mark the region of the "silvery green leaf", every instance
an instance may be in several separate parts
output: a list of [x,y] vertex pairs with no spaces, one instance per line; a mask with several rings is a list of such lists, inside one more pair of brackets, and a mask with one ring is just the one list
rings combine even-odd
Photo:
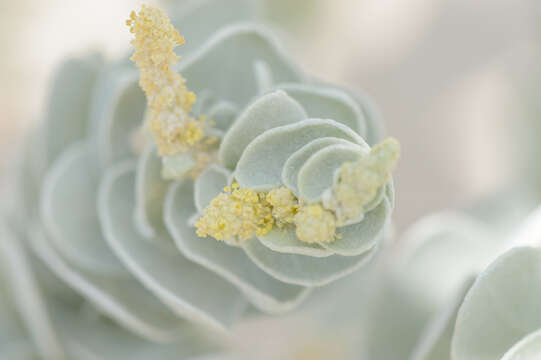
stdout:
[[161,158],[162,167],[161,168],[161,177],[166,180],[171,179],[179,179],[187,175],[194,167],[196,165],[191,153],[183,152],[178,154],[170,156],[165,156]]
[[158,155],[154,146],[148,146],[138,161],[135,189],[135,199],[136,203],[135,212],[135,224],[139,231],[146,237],[152,237],[165,230],[163,219],[163,202],[168,188],[169,182],[163,179],[162,174],[162,162]]
[[199,213],[202,214],[204,210],[216,196],[218,196],[230,182],[231,173],[227,170],[217,165],[211,165],[200,174],[194,182],[194,199],[196,208]]
[[202,90],[201,92],[197,94],[196,101],[193,105],[192,108],[192,114],[197,117],[204,115],[204,109],[205,109],[209,108],[212,104],[216,102],[216,100],[213,94],[210,90]]
[[272,75],[272,71],[269,66],[265,61],[260,60],[256,60],[253,64],[253,69],[256,80],[257,85],[259,94],[263,94],[271,89],[274,82],[273,76]]
[[233,124],[225,135],[220,146],[219,156],[221,164],[227,168],[234,169],[245,148],[254,139],[268,130],[273,128],[298,122],[307,118],[307,116],[302,106],[282,91],[276,91],[260,97],[247,107]]
[[86,134],[88,118],[90,110],[92,94],[95,82],[103,62],[99,56],[93,54],[83,59],[71,60],[66,62],[58,69],[54,79],[45,121],[47,163],[51,164],[64,149],[71,144],[82,139]]
[[258,236],[259,241],[265,246],[272,250],[280,253],[295,254],[317,257],[324,257],[332,255],[332,251],[327,250],[317,243],[308,243],[300,241],[298,238],[293,227],[287,226],[283,228],[274,228],[267,234],[262,236]]
[[[205,268],[184,258],[172,245],[171,239],[153,241],[154,246],[137,233],[132,220],[132,214],[134,206],[133,189],[135,182],[134,164],[130,162],[115,166],[106,174],[100,188],[99,208],[105,235],[114,252],[137,279],[176,313],[180,316],[219,330],[231,325],[244,309],[245,302],[241,293],[233,286]],[[165,233],[161,237],[169,237]]]
[[364,138],[366,134],[366,121],[361,108],[352,97],[342,90],[322,85],[316,85],[296,83],[282,84],[277,87],[284,90],[304,107],[309,117],[314,118],[319,118],[332,119],[349,127],[359,134]]
[[379,267],[372,277],[372,286],[362,303],[365,316],[362,325],[362,336],[364,351],[362,358],[371,359],[400,360],[412,355],[428,323],[444,312],[454,300],[459,298],[459,293],[464,291],[464,283],[480,271],[493,256],[492,233],[481,224],[464,215],[448,211],[425,217],[412,226],[399,241],[401,245],[399,251],[393,251],[391,258],[384,261],[393,265],[387,269]]
[[8,287],[3,276],[0,279],[2,283],[0,286],[0,348],[3,349],[7,348],[11,344],[15,344],[27,337],[26,331],[18,314]]
[[237,164],[235,172],[235,177],[241,187],[249,188],[257,190],[269,190],[280,186],[282,170],[285,163],[292,154],[313,140],[325,137],[335,137],[345,139],[357,144],[364,144],[364,140],[351,129],[341,124],[331,120],[309,119],[299,123],[278,127],[267,131],[253,140],[246,148]]
[[347,145],[343,144],[331,145],[316,152],[306,161],[299,171],[297,181],[300,199],[309,203],[313,203],[321,201],[322,195],[327,189],[331,189],[335,181],[335,177],[336,172],[344,162],[354,162],[359,160],[363,154],[359,146],[352,143]]
[[381,241],[390,218],[390,214],[392,210],[388,200],[384,198],[376,208],[366,213],[361,221],[353,224],[337,228],[337,240],[327,243],[320,243],[323,247],[337,254],[348,256],[356,256],[372,249],[380,241]]
[[253,70],[254,61],[264,61],[272,71],[272,76],[275,81],[282,82],[299,81],[301,76],[275,38],[266,30],[258,25],[248,24],[235,24],[220,29],[207,41],[201,47],[187,55],[181,60],[178,70],[186,78],[188,87],[197,94],[205,90],[210,90],[216,98],[228,101],[243,108],[258,92],[258,86],[256,76]]
[[[40,293],[26,253],[18,239],[6,228],[0,228],[0,256],[4,270],[5,280],[0,282],[0,287],[6,286],[6,290],[0,289],[3,293],[2,297],[13,296],[12,303],[21,317],[26,328],[38,351],[47,359],[64,359],[64,353],[54,330]],[[2,316],[2,324],[7,325],[7,329],[2,329],[13,336],[12,332],[18,332],[18,321]],[[19,349],[11,349],[13,357],[28,358],[35,353],[26,349],[19,354]],[[8,310],[4,304],[0,304],[0,311]],[[0,341],[5,341],[4,336],[0,336]]]
[[258,239],[254,238],[242,242],[242,246],[249,258],[267,273],[277,279],[286,283],[309,287],[316,286],[322,286],[349,274],[369,262],[372,257],[377,250],[375,247],[359,256],[351,257],[349,256],[333,255],[323,258],[294,254],[286,254],[276,252],[261,244]]
[[350,98],[354,100],[357,105],[357,107],[361,109],[363,116],[366,130],[363,137],[371,147],[383,139],[385,133],[383,117],[379,108],[367,94],[359,90],[333,84],[327,83],[317,79],[312,78],[307,81],[312,86],[321,86],[331,88],[347,94]]
[[510,235],[511,240],[509,245],[514,246],[537,246],[541,245],[541,206],[538,206],[518,225],[511,236]]
[[330,145],[343,144],[343,145],[352,144],[348,141],[343,139],[330,137],[326,137],[313,140],[292,154],[286,161],[283,167],[281,177],[283,184],[291,190],[297,197],[299,196],[297,180],[298,180],[298,174],[301,168],[308,159],[316,152]]
[[451,342],[454,330],[457,315],[459,308],[462,303],[467,292],[471,286],[474,278],[465,281],[463,287],[456,295],[443,311],[435,315],[433,319],[427,324],[418,344],[411,357],[412,360],[451,360]]
[[201,238],[196,235],[195,228],[188,224],[188,220],[196,211],[193,198],[193,185],[191,181],[186,180],[171,186],[166,199],[164,211],[166,225],[174,239],[177,246],[187,258],[215,272],[226,280],[231,282],[241,290],[252,304],[264,311],[271,312],[280,312],[292,309],[306,297],[308,293],[304,287],[286,284],[271,277],[257,267],[244,253],[240,248],[231,246],[211,238]]
[[21,216],[33,219],[39,216],[39,198],[42,185],[41,182],[47,167],[47,161],[45,151],[45,139],[40,134],[42,128],[39,128],[30,133],[26,140],[32,145],[25,146],[19,159],[20,166],[16,173],[15,181],[17,182],[15,198],[14,210],[19,211]]
[[541,358],[541,329],[526,336],[517,343],[508,351],[504,355],[501,360],[535,360]]
[[425,217],[413,225],[405,234],[402,241],[408,245],[404,250],[400,261],[402,266],[408,269],[408,276],[409,286],[422,292],[429,302],[438,308],[445,305],[461,287],[465,279],[483,270],[498,253],[499,249],[494,242],[493,233],[474,220],[463,214],[447,211]]
[[134,333],[151,341],[164,342],[169,342],[176,338],[179,328],[184,326],[185,321],[173,316],[169,310],[162,304],[137,281],[128,275],[118,277],[97,275],[67,262],[53,246],[43,232],[36,229],[29,240],[33,250],[39,259],[57,276],[102,311],[106,315]]
[[433,309],[420,292],[411,290],[407,281],[407,270],[401,270],[406,273],[404,277],[398,278],[381,267],[379,273],[374,275],[371,288],[363,299],[359,299],[359,308],[364,309],[356,319],[362,318],[360,335],[362,340],[362,359],[395,360],[403,360],[411,354],[426,324],[433,314]]
[[173,343],[169,344],[150,342],[126,331],[109,320],[102,317],[84,321],[85,316],[80,308],[68,306],[57,301],[51,300],[49,308],[57,328],[65,343],[66,350],[71,359],[84,360],[102,359],[107,360],[137,360],[158,359],[162,360],[191,359],[202,354],[217,352],[218,348],[206,340],[203,334],[199,334],[197,330],[189,325],[181,330]]
[[233,123],[238,113],[238,108],[233,103],[226,101],[219,101],[212,105],[205,114],[209,121],[213,122],[213,128],[226,132]]
[[175,1],[169,12],[172,24],[178,29],[187,41],[183,46],[177,48],[180,55],[188,54],[199,46],[219,29],[233,23],[255,20],[258,9],[255,1],[249,0],[229,0],[225,2],[221,0],[189,0],[185,1]]
[[[134,135],[143,122],[145,111],[147,106],[144,91],[138,86],[138,73],[136,69],[129,68],[106,72],[102,75],[104,78],[96,92],[100,91],[105,86],[107,97],[100,97],[102,103],[97,104],[93,114],[92,123],[95,128],[93,136],[101,165],[105,167],[113,163],[133,156],[133,143]],[[99,92],[96,96],[100,96]]]
[[452,355],[455,360],[466,360],[473,359],[477,360],[500,359],[516,344],[525,337],[541,328],[541,304],[539,300],[541,296],[541,249],[524,247],[511,249],[494,261],[478,278],[468,293],[458,313],[452,345]]
[[96,199],[99,179],[99,172],[95,160],[91,155],[87,143],[78,143],[69,147],[54,164],[47,174],[44,183],[41,204],[41,217],[44,225],[56,247],[67,259],[90,272],[101,274],[123,274],[125,270],[118,260],[111,252],[103,237],[98,219]]
[[341,89],[348,93],[356,102],[360,107],[364,115],[366,129],[364,137],[363,137],[371,147],[383,139],[385,133],[384,124],[380,110],[369,96],[362,92],[345,89]]

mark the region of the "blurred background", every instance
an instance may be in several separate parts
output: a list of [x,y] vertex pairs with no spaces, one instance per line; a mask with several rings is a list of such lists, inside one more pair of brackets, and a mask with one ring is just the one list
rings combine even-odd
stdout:
[[[320,78],[361,90],[370,95],[378,105],[384,117],[388,133],[401,141],[403,154],[395,179],[397,186],[396,224],[399,231],[423,214],[452,207],[466,207],[477,200],[506,188],[523,186],[521,179],[529,167],[537,167],[536,144],[536,98],[539,91],[538,81],[539,5],[537,0],[268,0],[266,20],[281,27],[286,46],[306,71]],[[22,0],[14,1],[0,0],[0,80],[0,149],[3,154],[10,154],[27,129],[37,123],[42,116],[52,72],[63,58],[99,49],[110,58],[120,57],[129,50],[129,33],[124,22],[131,10],[139,7],[142,1],[126,0]],[[156,0],[149,0],[144,3],[159,4]],[[3,166],[9,155],[1,157]]]

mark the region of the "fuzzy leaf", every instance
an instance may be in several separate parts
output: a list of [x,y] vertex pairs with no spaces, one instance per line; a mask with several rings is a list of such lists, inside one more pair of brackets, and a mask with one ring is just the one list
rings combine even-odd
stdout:
[[66,61],[57,71],[55,75],[45,121],[46,142],[48,163],[51,164],[64,149],[75,142],[83,139],[86,133],[89,114],[92,102],[92,93],[103,60],[95,54],[84,59]]
[[412,360],[451,360],[451,343],[457,316],[459,308],[462,303],[467,292],[471,286],[474,278],[466,280],[462,288],[444,309],[434,316],[434,318],[427,324],[418,344],[412,355]]
[[282,229],[278,228],[273,228],[267,235],[257,237],[261,243],[270,249],[279,253],[296,254],[317,257],[324,257],[332,255],[332,251],[327,250],[317,243],[307,243],[300,240],[297,238],[294,227],[286,227]]
[[77,292],[108,316],[116,321],[127,329],[140,336],[151,341],[164,342],[172,341],[176,336],[178,329],[184,326],[185,321],[170,315],[170,311],[136,280],[128,275],[122,277],[100,276],[68,263],[51,243],[43,232],[35,231],[30,240],[30,244],[36,254],[47,266],[50,270]]
[[[154,241],[153,246],[136,232],[131,215],[135,204],[132,191],[135,181],[134,164],[130,162],[118,165],[108,171],[100,187],[100,214],[106,239],[115,253],[137,279],[176,313],[180,316],[205,325],[220,329],[230,326],[244,308],[245,302],[241,293],[230,284],[206,269],[186,259],[171,245],[172,241],[166,234],[160,235],[168,238]],[[219,297],[214,296],[219,293]]]
[[111,252],[103,237],[98,219],[96,200],[99,177],[99,172],[95,160],[90,153],[86,143],[77,143],[68,148],[55,163],[46,176],[41,201],[41,216],[44,226],[58,250],[71,262],[91,272],[98,274],[124,274],[125,270],[118,260]]
[[282,84],[277,87],[284,90],[304,107],[310,118],[319,118],[332,119],[349,127],[364,138],[366,133],[366,122],[363,112],[355,100],[346,93],[338,89],[329,87],[322,85],[314,85],[306,84],[293,83],[289,84]]
[[258,239],[253,238],[243,242],[242,245],[248,256],[263,270],[275,278],[286,283],[304,286],[322,286],[349,274],[365,264],[370,260],[376,251],[375,248],[359,256],[353,257],[347,257],[339,255],[333,255],[323,258],[293,254],[285,254],[276,252],[262,245]]
[[165,228],[163,221],[163,202],[168,188],[169,182],[164,180],[161,174],[162,170],[162,161],[158,156],[154,146],[149,146],[139,159],[137,169],[135,189],[135,199],[136,203],[135,212],[135,224],[141,234],[147,237],[152,237],[159,233],[163,232]]
[[207,41],[195,51],[184,57],[180,62],[178,70],[187,79],[187,86],[197,94],[204,90],[210,90],[217,99],[229,101],[243,108],[258,92],[258,85],[254,71],[251,71],[255,60],[264,61],[271,69],[273,79],[278,82],[299,81],[301,76],[273,36],[265,29],[259,26],[250,24],[235,24],[223,28],[218,31]]
[[479,277],[468,293],[458,313],[452,345],[452,355],[455,360],[477,360],[500,359],[518,342],[528,335],[541,328],[541,304],[539,300],[541,296],[541,249],[533,248],[515,248],[505,253],[493,262]]
[[330,137],[325,137],[323,138],[319,138],[312,141],[305,145],[295,152],[288,158],[283,167],[281,177],[283,184],[287,187],[297,196],[299,196],[297,180],[298,180],[298,175],[301,168],[308,159],[318,151],[328,146],[340,144],[345,145],[352,144],[348,141],[343,139]]
[[114,162],[126,159],[134,156],[133,137],[142,125],[146,109],[146,96],[138,84],[138,73],[135,68],[117,65],[103,74],[98,84],[96,92],[98,97],[102,91],[105,95],[99,97],[94,106],[90,125],[94,127],[93,139],[98,152],[101,166],[106,167]]
[[390,214],[392,210],[388,201],[385,199],[373,210],[365,214],[364,218],[360,222],[337,228],[337,234],[338,238],[333,242],[325,243],[321,244],[323,247],[332,251],[337,254],[348,256],[356,256],[372,249],[383,238],[385,229],[390,220]]
[[188,220],[196,211],[193,198],[193,184],[187,180],[171,186],[165,203],[165,218],[166,224],[178,247],[187,258],[215,272],[238,287],[254,305],[262,310],[270,312],[280,312],[289,310],[296,306],[307,295],[307,291],[304,287],[286,284],[273,278],[257,267],[244,253],[240,248],[227,245],[212,238],[199,238],[195,232],[195,228],[188,224]]
[[541,358],[541,329],[526,336],[512,347],[504,356],[501,360],[535,360]]
[[326,190],[332,188],[336,176],[336,172],[344,162],[354,162],[360,159],[362,155],[359,147],[353,144],[347,145],[338,144],[326,147],[318,151],[311,156],[300,169],[297,180],[299,192],[299,198],[308,203],[313,203],[321,201],[322,194]]
[[305,111],[298,103],[282,91],[277,91],[258,98],[255,102],[248,106],[231,127],[224,137],[220,147],[219,157],[222,165],[227,168],[234,169],[245,148],[252,140],[266,131],[273,128],[298,122],[307,118]]
[[256,138],[247,146],[239,161],[234,175],[240,186],[257,190],[269,190],[280,186],[283,166],[289,157],[303,146],[316,139],[326,137],[335,137],[345,139],[357,144],[364,144],[364,140],[349,128],[332,120],[310,119],[298,123],[279,127],[269,130]]
[[219,195],[228,184],[231,176],[230,172],[223,168],[216,165],[212,165],[203,171],[194,183],[194,195],[195,205],[199,213],[202,214],[204,210],[217,195]]

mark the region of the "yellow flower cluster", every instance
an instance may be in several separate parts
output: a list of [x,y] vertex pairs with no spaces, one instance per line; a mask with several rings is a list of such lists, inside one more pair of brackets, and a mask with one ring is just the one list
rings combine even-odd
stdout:
[[257,235],[265,235],[272,229],[273,225],[272,210],[265,198],[265,193],[259,193],[249,189],[239,189],[239,185],[235,183],[230,187],[224,188],[224,192],[215,197],[204,211],[203,215],[196,223],[197,235],[201,237],[205,237],[209,235],[218,240],[233,242],[237,237],[241,240],[245,240]]
[[353,219],[360,221],[364,215],[364,207],[374,199],[378,191],[389,179],[399,157],[399,144],[395,139],[389,138],[374,147],[368,155],[357,162],[346,162],[338,169],[338,182],[329,190],[331,195],[323,199],[323,203],[309,204],[301,204],[292,192],[285,187],[273,189],[267,193],[246,189],[239,189],[239,185],[235,183],[230,187],[226,187],[223,192],[217,196],[204,211],[203,215],[195,224],[198,236],[203,237],[209,235],[216,239],[234,243],[236,239],[245,240],[254,236],[266,235],[274,226],[281,228],[289,224],[295,225],[297,238],[303,242],[312,243],[331,242],[337,240],[336,228]]
[[287,224],[293,223],[299,208],[299,204],[297,199],[291,191],[285,187],[281,187],[276,189],[271,190],[266,196],[266,200],[272,207],[272,215],[276,222],[277,226],[281,227]]
[[143,5],[138,14],[133,11],[126,23],[135,37],[131,42],[136,51],[131,58],[140,70],[140,86],[145,91],[151,113],[149,128],[153,134],[161,156],[170,156],[186,151],[201,142],[204,136],[204,118],[197,119],[191,116],[191,108],[196,99],[195,94],[187,90],[184,78],[178,73],[170,69],[178,62],[179,58],[173,51],[175,47],[184,43],[184,39],[173,26],[165,13],[159,9]]
[[295,223],[297,235],[301,241],[310,242],[327,242],[335,240],[335,221],[332,212],[325,210],[319,205],[300,207],[298,200],[290,190],[284,187],[274,189],[267,193],[254,191],[249,189],[239,189],[239,185],[235,183],[230,187],[224,188],[224,192],[217,196],[204,211],[203,215],[195,224],[198,236],[203,237],[209,235],[218,240],[226,241],[234,244],[236,239],[245,240],[255,236],[261,236],[266,234],[275,226],[280,228],[288,224]]
[[335,235],[336,227],[336,222],[334,214],[330,211],[326,210],[318,204],[301,207],[298,213],[295,217],[296,234],[299,239],[304,242],[311,243],[332,242],[337,239]]
[[376,196],[378,191],[389,179],[396,166],[400,152],[400,147],[398,141],[393,138],[388,138],[381,143],[373,147],[369,154],[356,162],[346,162],[339,168],[337,184],[331,189],[332,193],[330,197],[324,198],[323,205],[328,209],[334,211],[337,217],[338,224],[342,224],[351,219],[361,220],[364,213],[364,207],[372,201]]

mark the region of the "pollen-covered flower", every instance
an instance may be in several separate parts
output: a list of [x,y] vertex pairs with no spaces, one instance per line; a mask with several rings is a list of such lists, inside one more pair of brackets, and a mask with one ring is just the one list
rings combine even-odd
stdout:
[[141,71],[139,83],[146,95],[151,113],[150,128],[154,136],[160,155],[174,155],[180,152],[185,152],[203,139],[203,120],[194,118],[191,114],[192,105],[196,102],[196,95],[192,92],[187,90],[184,79],[178,72],[172,71],[172,67],[176,65],[180,57],[173,52],[175,47],[184,44],[184,39],[170,22],[168,17],[162,10],[143,5],[139,13],[132,12],[126,23],[135,37],[131,44],[137,49],[131,58]]
[[231,187],[226,187],[223,193],[214,198],[204,211],[204,216],[200,218],[195,225],[197,229],[197,235],[203,237],[209,235],[218,240],[232,241],[236,236],[241,240],[245,240],[257,235],[264,235],[268,233],[272,227],[272,211],[264,196],[252,190],[246,189],[239,189],[238,184],[234,183]]
[[299,213],[295,216],[296,234],[300,241],[311,243],[316,243],[331,242],[335,240],[336,220],[334,215],[329,211],[324,209],[319,205],[308,205],[300,209]]
[[[61,281],[58,292],[71,295],[73,319],[91,316],[93,325],[87,337],[77,321],[62,328],[59,344],[70,343],[88,357],[109,359],[117,343],[129,348],[125,358],[135,358],[135,352],[162,359],[188,358],[215,350],[217,343],[200,342],[202,331],[224,331],[255,309],[266,314],[282,313],[297,308],[315,286],[323,286],[354,271],[373,258],[385,233],[394,204],[394,191],[390,175],[396,161],[396,152],[385,144],[371,148],[379,139],[379,120],[367,100],[349,91],[308,80],[291,61],[274,37],[264,27],[249,23],[228,24],[236,11],[219,11],[211,32],[205,18],[191,18],[206,12],[196,10],[170,21],[164,11],[144,5],[126,21],[133,38],[133,63],[124,58],[110,63],[98,56],[70,61],[60,69],[55,79],[47,117],[26,146],[19,179],[17,229],[27,241],[40,275],[50,272]],[[358,179],[367,195],[350,203],[343,198],[340,183],[355,186]],[[173,51],[184,41],[174,24],[191,24],[181,58]],[[230,10],[231,2],[208,1],[206,6]],[[110,347],[99,347],[95,338],[101,334],[110,341]],[[351,177],[340,169],[351,163],[357,166]],[[53,329],[62,321],[62,315],[51,312]],[[364,217],[341,217],[350,208]],[[328,194],[332,195],[335,207],[325,205]]]
[[272,208],[272,215],[278,227],[284,226],[284,224],[292,224],[299,209],[299,203],[292,191],[285,187],[281,187],[272,190],[266,195],[266,199]]
[[323,201],[325,208],[332,210],[336,213],[338,224],[344,224],[356,219],[357,221],[362,220],[367,207],[369,207],[371,202],[378,201],[377,197],[384,184],[388,182],[395,167],[399,156],[399,144],[395,139],[389,138],[377,145],[371,150],[369,154],[354,162],[346,162],[341,165],[336,174],[336,178],[332,187],[327,190],[323,197]]

